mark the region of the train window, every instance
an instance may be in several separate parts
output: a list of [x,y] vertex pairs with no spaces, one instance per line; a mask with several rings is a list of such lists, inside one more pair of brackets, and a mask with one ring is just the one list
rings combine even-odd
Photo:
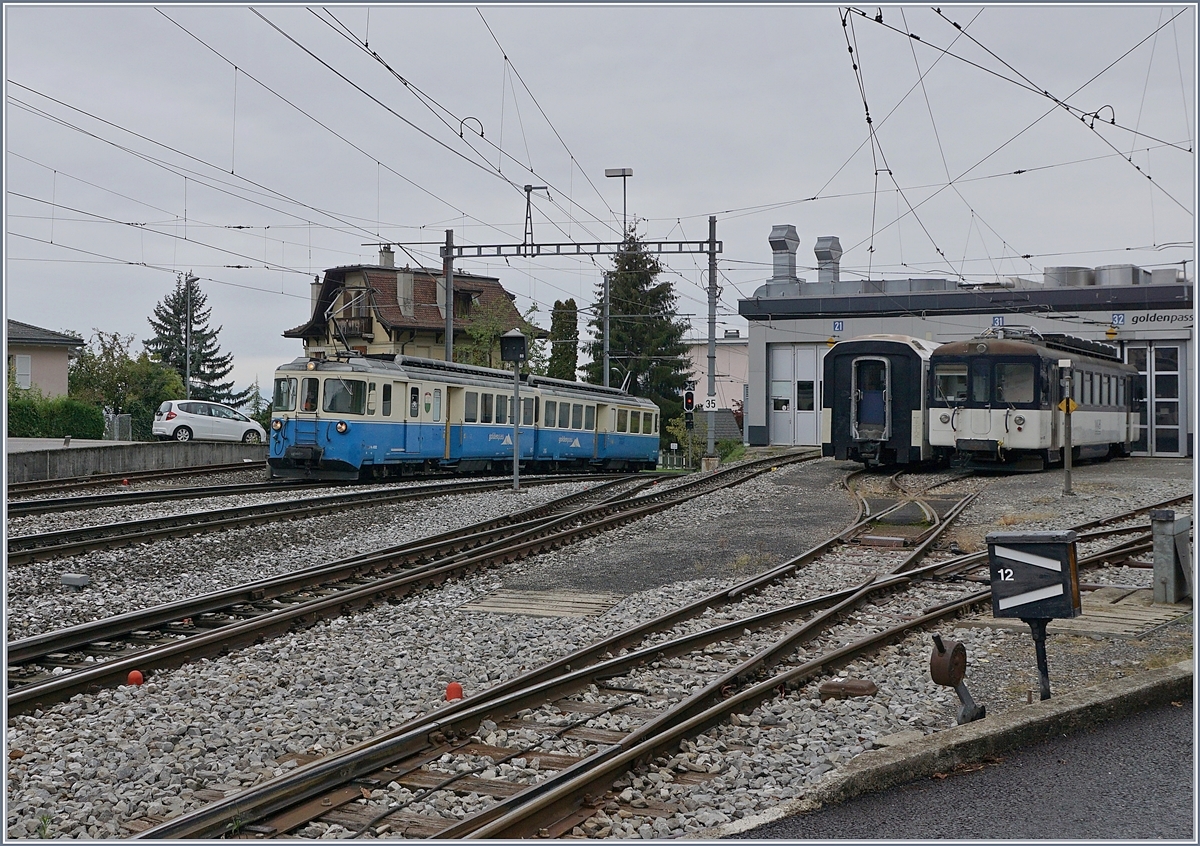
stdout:
[[595,406],[588,405],[585,409],[585,417],[584,428],[589,431],[594,431],[596,427],[595,428],[596,419]]
[[552,427],[556,425],[557,401],[547,401],[545,405],[544,426],[548,427]]
[[382,386],[382,412],[383,416],[391,416],[392,402],[392,384],[387,383]]
[[492,422],[493,413],[493,404],[494,398],[492,394],[483,394],[481,398],[480,422],[487,424]]
[[1089,405],[1093,404],[1093,374],[1089,373],[1083,373],[1083,394],[1082,405]]
[[535,417],[535,407],[534,398],[524,398],[522,401],[522,425],[529,426],[534,425]]
[[630,411],[630,432],[635,434],[639,432],[641,427],[641,412],[637,411]]
[[971,363],[971,400],[976,403],[988,403],[991,397],[991,359],[974,359]]
[[577,430],[583,428],[583,404],[573,404],[571,407],[571,428]]
[[337,377],[326,380],[323,402],[323,410],[332,413],[344,413],[363,414],[365,409],[366,391],[366,382],[361,380],[350,380]]
[[318,405],[319,379],[311,377],[302,380],[301,389],[301,394],[303,398],[302,405],[302,410],[308,412],[316,412]]
[[570,404],[565,402],[559,402],[558,423],[558,427],[565,429],[570,427]]
[[1082,400],[1082,373],[1077,370],[1072,373],[1072,398],[1078,405]]
[[294,411],[296,407],[298,386],[296,378],[277,378],[275,382],[272,409],[276,411]]
[[478,402],[479,396],[478,392],[470,391],[465,392],[464,415],[464,422],[469,423],[474,423],[478,421]]
[[1105,373],[1102,377],[1102,403],[1106,406],[1112,405],[1111,384],[1111,377]]
[[1125,392],[1126,384],[1126,379],[1118,376],[1117,381],[1117,405],[1123,408],[1126,404]]
[[813,411],[815,408],[815,381],[797,381],[797,398],[796,409],[799,411]]
[[410,389],[409,412],[409,416],[414,418],[419,416],[419,405],[420,391],[419,387],[413,386]]
[[1034,368],[1032,363],[1007,363],[1001,362],[996,364],[995,400],[1000,403],[1014,404],[1019,403],[1033,403],[1035,399],[1034,381]]
[[965,363],[948,363],[936,365],[934,369],[934,382],[936,398],[944,402],[953,403],[965,401],[967,394],[967,368]]
[[624,409],[617,409],[617,415],[616,432],[626,432],[628,429],[628,410]]
[[643,423],[642,434],[653,434],[654,432],[653,424],[655,415],[649,412],[643,413]]
[[441,389],[434,389],[433,394],[432,413],[434,422],[441,422],[441,411],[442,393]]
[[496,396],[495,403],[495,423],[500,425],[507,424],[507,405],[508,401],[507,396],[502,394]]
[[368,385],[366,410],[368,414],[374,415],[377,405],[376,401],[377,389],[376,383],[370,382]]

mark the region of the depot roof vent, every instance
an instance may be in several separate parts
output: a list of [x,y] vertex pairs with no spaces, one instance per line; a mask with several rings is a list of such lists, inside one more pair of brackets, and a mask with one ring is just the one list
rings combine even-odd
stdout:
[[835,283],[839,281],[840,273],[840,259],[843,253],[838,236],[823,236],[818,238],[814,250],[818,263],[818,283],[828,282]]
[[773,273],[771,281],[793,281],[797,280],[796,271],[796,251],[799,245],[800,241],[796,228],[792,225],[777,225],[772,228],[769,238],[769,242],[773,251]]

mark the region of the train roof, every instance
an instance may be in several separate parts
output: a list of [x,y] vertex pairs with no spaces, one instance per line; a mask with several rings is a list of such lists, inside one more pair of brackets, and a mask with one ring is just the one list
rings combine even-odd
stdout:
[[[513,376],[511,371],[412,356],[355,356],[321,359],[299,357],[277,369],[281,371],[310,371],[310,362],[317,362],[313,369],[323,372],[340,372],[377,373],[381,371],[394,373],[398,378],[412,378],[435,379],[458,384],[469,384],[483,380],[493,383],[499,381],[508,386],[512,386]],[[658,407],[652,400],[631,395],[621,389],[522,373],[519,380],[528,387],[545,387],[558,393],[598,401],[619,402],[633,405]]]
[[1018,327],[1015,331],[1008,329],[986,332],[975,338],[945,344],[937,350],[939,355],[960,355],[979,351],[979,345],[986,345],[986,350],[995,353],[1021,354],[1030,352],[1030,347],[1047,352],[1051,350],[1098,359],[1113,363],[1123,363],[1118,349],[1112,345],[1063,334],[1042,334],[1034,330]]
[[940,346],[940,342],[933,341],[900,334],[871,334],[838,341],[831,349],[831,353],[844,345],[854,345],[862,347],[869,347],[876,344],[881,345],[895,344],[910,347],[923,357],[927,357],[935,349]]

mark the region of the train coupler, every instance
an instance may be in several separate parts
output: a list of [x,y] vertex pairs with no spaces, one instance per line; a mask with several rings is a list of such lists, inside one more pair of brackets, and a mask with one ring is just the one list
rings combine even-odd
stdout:
[[933,639],[935,645],[930,662],[931,677],[935,683],[954,688],[961,702],[956,717],[958,725],[962,725],[986,717],[986,706],[977,705],[969,694],[964,681],[967,661],[965,645],[955,641],[943,641],[940,635],[934,634]]

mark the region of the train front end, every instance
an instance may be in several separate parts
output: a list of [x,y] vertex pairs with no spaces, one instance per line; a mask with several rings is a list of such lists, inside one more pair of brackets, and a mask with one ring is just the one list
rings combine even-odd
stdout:
[[272,478],[342,481],[359,480],[364,454],[362,424],[353,418],[362,414],[356,408],[365,404],[365,390],[355,388],[364,382],[349,377],[350,366],[344,363],[302,358],[280,367],[275,375],[270,430],[268,434],[268,462]]

